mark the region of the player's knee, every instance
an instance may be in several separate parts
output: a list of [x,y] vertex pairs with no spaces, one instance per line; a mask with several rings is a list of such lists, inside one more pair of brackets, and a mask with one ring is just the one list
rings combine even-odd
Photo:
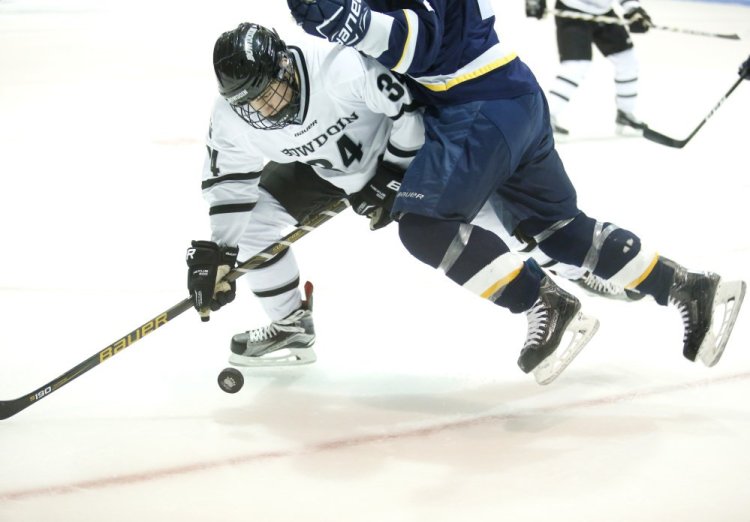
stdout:
[[399,221],[399,237],[405,248],[416,258],[434,268],[438,268],[450,245],[458,232],[460,223],[456,222],[443,221],[428,217],[414,214],[404,214]]
[[606,58],[613,64],[615,71],[614,76],[616,80],[622,81],[636,79],[638,78],[639,66],[636,55],[633,48],[609,55]]
[[558,71],[558,77],[563,79],[568,82],[574,82],[579,85],[585,78],[590,68],[592,62],[589,60],[565,60],[560,63],[560,67]]
[[[600,277],[610,279],[617,274],[624,274],[631,271],[623,270],[641,255],[641,240],[634,234],[611,223],[599,222],[581,212],[578,216],[563,226],[555,225],[536,236],[539,248],[551,258],[563,263],[584,267]],[[636,264],[641,264],[639,259]]]
[[554,260],[559,262],[582,267],[591,247],[597,222],[581,212],[573,219],[567,222],[560,222],[550,223],[548,227],[540,232],[532,235],[541,251]]

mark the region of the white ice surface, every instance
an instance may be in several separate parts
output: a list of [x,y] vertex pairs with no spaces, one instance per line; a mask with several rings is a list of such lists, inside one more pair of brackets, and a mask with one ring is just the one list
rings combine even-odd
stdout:
[[[676,311],[646,302],[627,304],[580,296],[587,311],[601,320],[600,333],[555,383],[542,388],[515,366],[526,322],[463,291],[404,253],[394,227],[372,234],[364,221],[348,211],[294,246],[304,278],[314,281],[318,362],[312,366],[251,372],[241,393],[226,396],[215,384],[232,334],[266,322],[244,285],[238,301],[202,325],[192,310],[23,412],[0,422],[0,521],[380,521],[472,521],[745,522],[750,520],[750,334],[744,309],[722,362],[711,370],[681,357],[681,322]],[[0,398],[25,396],[185,297],[183,252],[191,239],[207,237],[206,207],[199,194],[199,171],[205,150],[202,142],[214,93],[211,52],[216,35],[247,19],[276,27],[289,42],[303,39],[280,1],[150,2],[0,0],[0,318]],[[684,150],[671,149],[639,139],[611,140],[614,112],[610,65],[598,56],[572,120],[583,139],[558,146],[586,213],[636,231],[648,245],[690,267],[750,281],[748,228],[750,83],[742,84]],[[679,138],[687,136],[735,81],[737,68],[750,52],[750,7],[654,0],[646,6],[658,24],[742,35],[740,42],[654,31],[634,37],[641,63],[641,116],[656,129]],[[523,2],[495,3],[500,27],[546,86],[556,71],[553,21],[524,19]]]

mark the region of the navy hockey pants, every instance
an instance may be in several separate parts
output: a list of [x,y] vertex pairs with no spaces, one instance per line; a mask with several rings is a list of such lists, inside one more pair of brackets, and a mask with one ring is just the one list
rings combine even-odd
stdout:
[[[548,224],[578,215],[575,190],[554,147],[547,103],[541,91],[515,98],[471,102],[460,105],[427,107],[424,118],[426,142],[407,171],[394,206],[394,214],[411,213],[446,220],[469,223],[486,201],[490,201],[508,231],[514,231],[520,222]],[[532,235],[536,230],[524,230]]]

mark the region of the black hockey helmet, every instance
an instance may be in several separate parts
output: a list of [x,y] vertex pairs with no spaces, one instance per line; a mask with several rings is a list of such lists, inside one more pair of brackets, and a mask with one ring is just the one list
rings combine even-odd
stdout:
[[[283,127],[293,122],[299,111],[300,97],[295,63],[284,42],[275,31],[253,23],[242,23],[236,29],[223,33],[217,40],[214,47],[213,62],[220,94],[228,101],[237,114],[254,127],[264,129],[271,129]],[[271,115],[264,116],[249,105],[251,101],[259,99],[263,95],[267,95],[270,88],[282,98],[286,105]]]

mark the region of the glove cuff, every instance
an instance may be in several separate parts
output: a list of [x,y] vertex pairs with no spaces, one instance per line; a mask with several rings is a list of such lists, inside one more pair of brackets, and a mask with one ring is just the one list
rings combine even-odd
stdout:
[[229,265],[230,269],[235,267],[237,264],[237,259],[239,251],[239,247],[234,247],[225,246],[221,248],[220,265]]

